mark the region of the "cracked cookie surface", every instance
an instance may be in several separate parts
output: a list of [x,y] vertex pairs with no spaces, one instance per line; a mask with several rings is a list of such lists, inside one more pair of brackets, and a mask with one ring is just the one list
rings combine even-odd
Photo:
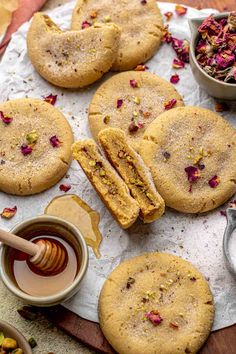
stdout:
[[165,253],[155,252],[135,257],[123,262],[114,269],[105,282],[100,295],[99,304],[99,316],[101,328],[105,336],[117,353],[124,354],[196,354],[209,335],[212,327],[214,316],[214,308],[212,295],[206,280],[192,264],[178,257]]
[[139,145],[145,131],[152,121],[165,111],[165,107],[166,103],[172,100],[176,101],[174,107],[183,106],[184,104],[182,98],[173,85],[160,77],[149,72],[128,71],[114,75],[102,84],[95,93],[89,107],[89,123],[91,132],[95,140],[97,140],[98,134],[101,130],[109,127],[120,128],[126,133],[128,143],[134,148],[138,150]]
[[121,38],[116,59],[112,67],[113,71],[123,71],[135,68],[137,65],[145,62],[155,54],[161,43],[162,33],[161,29],[163,25],[162,16],[155,0],[99,0],[78,0],[73,13],[71,26],[73,30],[80,30],[84,25],[93,26],[95,22],[115,23],[121,30]]
[[0,104],[0,190],[9,194],[22,195],[28,195],[38,193],[49,188],[57,183],[64,175],[68,170],[71,160],[71,146],[73,142],[73,136],[71,128],[65,117],[55,108],[50,104],[41,100],[31,98],[11,100]]
[[144,161],[150,169],[157,189],[165,201],[166,205],[180,211],[188,213],[196,213],[209,211],[221,205],[229,199],[236,191],[236,130],[225,120],[220,116],[210,110],[198,107],[179,107],[171,110],[162,114],[149,126],[144,135],[139,151]]

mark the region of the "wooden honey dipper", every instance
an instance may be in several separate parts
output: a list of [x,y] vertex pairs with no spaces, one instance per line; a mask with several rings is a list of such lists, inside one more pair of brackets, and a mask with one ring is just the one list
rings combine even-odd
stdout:
[[56,274],[62,271],[66,267],[68,257],[66,249],[61,245],[57,243],[47,239],[39,239],[35,241],[35,243],[0,229],[0,241],[1,241],[11,247],[21,251],[31,256],[29,259],[30,263],[37,269],[43,273],[48,274]]

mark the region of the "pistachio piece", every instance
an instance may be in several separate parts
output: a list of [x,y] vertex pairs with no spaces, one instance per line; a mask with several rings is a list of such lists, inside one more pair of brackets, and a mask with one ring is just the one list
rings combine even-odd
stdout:
[[28,342],[32,349],[33,348],[37,346],[37,343],[33,337],[30,337],[28,341]]
[[21,348],[17,348],[11,353],[14,354],[24,354],[23,350]]
[[17,343],[15,339],[11,338],[4,338],[4,339],[2,343],[2,349],[3,349],[8,351],[13,350],[17,348]]
[[0,346],[1,346],[3,342],[5,337],[4,336],[3,332],[0,332]]

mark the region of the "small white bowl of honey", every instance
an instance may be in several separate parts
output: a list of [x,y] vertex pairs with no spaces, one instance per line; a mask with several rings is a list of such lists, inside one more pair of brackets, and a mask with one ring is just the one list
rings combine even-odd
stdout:
[[43,266],[44,259],[36,265],[31,262],[32,258],[23,252],[19,251],[4,244],[1,248],[0,253],[0,272],[3,282],[12,293],[25,301],[29,304],[43,307],[56,305],[72,297],[79,289],[88,267],[88,251],[86,243],[79,229],[69,222],[57,217],[48,215],[43,215],[29,219],[18,224],[10,232],[36,244],[45,244],[50,246],[47,250],[52,258],[52,249],[54,253],[53,262],[50,262],[50,266]]

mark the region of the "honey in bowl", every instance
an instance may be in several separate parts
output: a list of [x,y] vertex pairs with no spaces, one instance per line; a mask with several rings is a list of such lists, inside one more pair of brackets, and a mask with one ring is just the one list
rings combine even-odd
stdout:
[[50,231],[45,233],[46,229],[40,231],[35,231],[28,235],[27,239],[35,243],[39,241],[47,242],[58,246],[65,254],[65,258],[61,264],[60,262],[61,256],[58,260],[58,267],[53,266],[51,271],[47,267],[46,271],[31,262],[29,256],[22,252],[14,249],[10,249],[9,256],[12,273],[19,288],[24,292],[32,296],[43,297],[53,295],[62,291],[70,286],[73,282],[79,270],[79,262],[78,255],[73,246],[58,233]]

